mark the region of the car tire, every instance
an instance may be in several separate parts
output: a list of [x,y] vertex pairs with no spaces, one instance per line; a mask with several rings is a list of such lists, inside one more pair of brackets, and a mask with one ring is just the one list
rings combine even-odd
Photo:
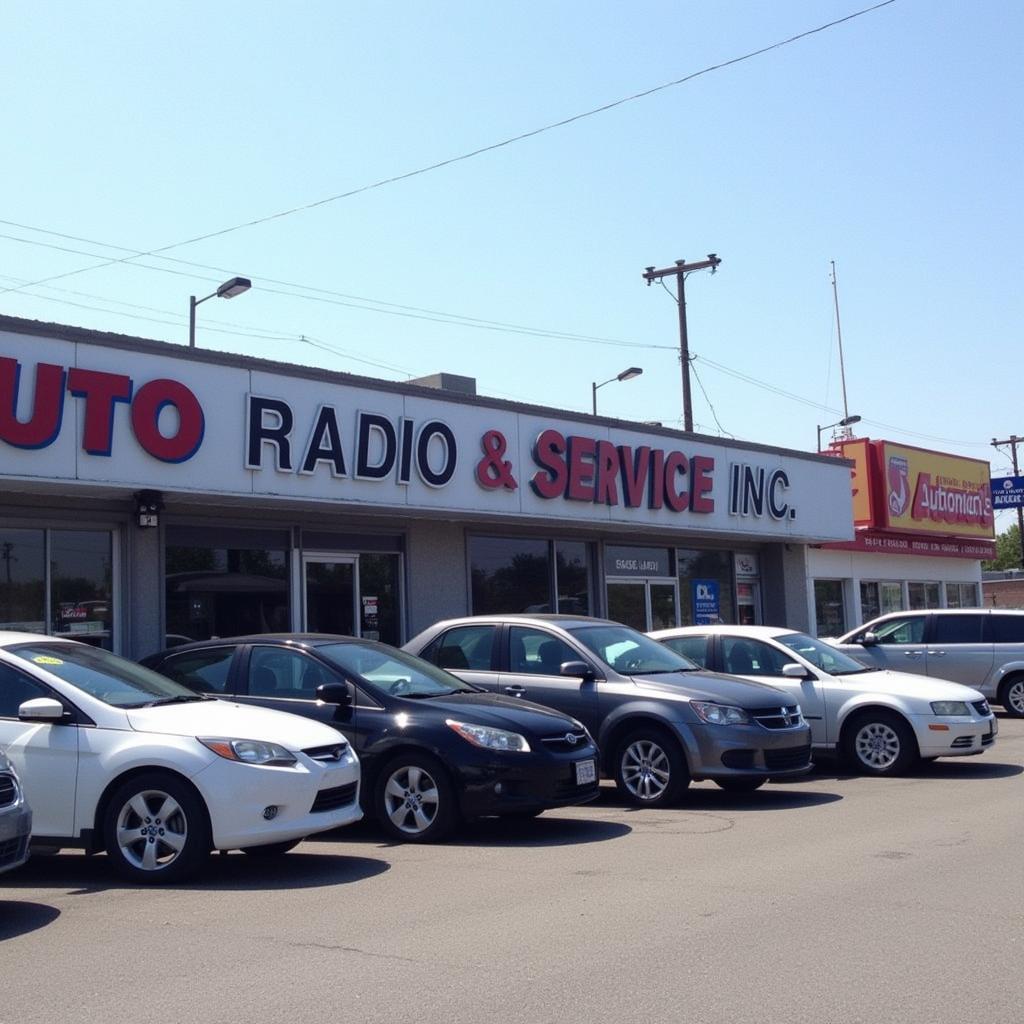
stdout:
[[381,827],[391,838],[404,842],[428,843],[442,839],[453,830],[459,819],[454,788],[442,763],[427,753],[412,751],[393,757],[379,772],[374,790],[373,813]]
[[294,840],[243,848],[242,852],[250,856],[258,858],[269,858],[284,855],[300,844],[301,839]]
[[690,784],[690,776],[684,753],[679,743],[666,732],[655,727],[645,727],[628,732],[618,744],[614,756],[614,774],[616,785],[622,797],[636,806],[649,807],[663,806],[672,803]]
[[740,794],[753,792],[759,789],[767,782],[767,778],[747,777],[736,777],[734,778],[726,778],[714,780],[716,785],[726,792]]
[[858,713],[844,726],[843,739],[843,751],[846,758],[861,774],[879,776],[896,776],[904,774],[919,760],[919,751],[915,737],[908,723],[898,714],[883,710]]
[[155,771],[137,775],[116,788],[108,800],[103,823],[104,845],[116,872],[131,880],[147,884],[161,884],[180,881],[196,873],[207,860],[211,847],[211,835],[207,810],[200,796],[184,781],[168,773]]
[[999,688],[999,701],[1009,716],[1016,718],[1024,718],[1024,675],[1018,674],[1005,679]]

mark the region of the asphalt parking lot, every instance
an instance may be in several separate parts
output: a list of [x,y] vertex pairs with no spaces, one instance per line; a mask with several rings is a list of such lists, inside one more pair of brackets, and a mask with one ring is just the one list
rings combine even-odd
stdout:
[[606,784],[600,803],[523,822],[481,821],[441,847],[391,846],[364,824],[305,844],[272,865],[237,854],[216,856],[201,880],[173,889],[137,889],[116,880],[103,860],[72,853],[36,858],[24,869],[0,878],[0,1024],[75,1021],[179,1022],[446,1022],[572,1021],[827,1022],[928,1022],[1020,1019],[1024,982],[1019,966],[1024,946],[1024,722],[1003,717],[997,747],[979,758],[944,761],[897,781],[849,777],[827,763],[806,779],[739,798],[702,783],[675,810],[631,811]]

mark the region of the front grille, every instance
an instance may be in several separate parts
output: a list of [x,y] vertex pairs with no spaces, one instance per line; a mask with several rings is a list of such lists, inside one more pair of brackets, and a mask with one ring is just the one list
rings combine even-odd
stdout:
[[318,793],[311,809],[311,813],[326,812],[348,805],[356,799],[357,783],[353,782],[348,784],[323,790]]
[[347,745],[343,740],[335,744],[303,749],[302,753],[314,760],[325,763],[331,763],[340,761],[345,752]]
[[800,726],[802,722],[799,705],[752,709],[748,713],[753,720],[764,727],[770,729],[782,729]]
[[18,789],[14,779],[9,773],[0,774],[0,807],[4,807],[12,805],[18,800]]
[[25,854],[28,841],[28,836],[22,836],[11,839],[4,842],[0,842],[0,868],[22,860]]
[[[559,752],[576,752],[584,749],[588,744],[587,734],[581,730],[572,730],[568,732],[552,736],[542,737],[542,742],[548,750]],[[567,737],[572,736],[571,742]]]
[[972,706],[979,715],[986,717],[990,714],[990,708],[986,700],[979,700],[981,701],[972,702]]
[[754,768],[754,761],[755,751],[752,749],[736,749],[725,751],[720,758],[724,766],[731,769],[750,769]]
[[764,751],[764,758],[767,769],[777,771],[794,769],[806,767],[810,763],[811,751],[811,745],[807,745],[777,749],[768,749]]

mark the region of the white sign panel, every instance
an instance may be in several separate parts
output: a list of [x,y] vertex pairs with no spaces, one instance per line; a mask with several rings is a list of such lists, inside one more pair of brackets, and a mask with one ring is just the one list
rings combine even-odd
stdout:
[[328,379],[189,360],[187,350],[141,351],[0,332],[0,478],[30,482],[34,479],[165,491],[341,503],[348,505],[526,518],[812,541],[847,540],[853,536],[849,473],[845,464],[707,440],[657,435],[602,425],[587,418],[556,417],[438,396],[434,398]]

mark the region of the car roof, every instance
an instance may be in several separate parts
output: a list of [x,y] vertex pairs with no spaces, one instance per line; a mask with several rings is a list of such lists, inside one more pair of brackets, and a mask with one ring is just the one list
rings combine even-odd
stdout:
[[567,628],[584,624],[589,625],[623,625],[612,620],[588,616],[554,613],[498,613],[456,617],[437,622],[430,628],[441,627],[447,628],[459,624],[488,623],[533,623],[545,625],[560,625]]
[[680,627],[674,627],[667,629],[653,631],[647,635],[655,639],[661,639],[674,636],[718,634],[725,634],[755,638],[776,638],[780,636],[801,632],[792,628],[762,625],[743,625],[709,624]]
[[278,643],[309,647],[332,643],[349,643],[367,646],[386,646],[377,641],[340,634],[308,633],[286,633],[282,632],[211,638],[168,647],[151,655],[147,659],[160,655],[174,655],[192,650],[199,650],[212,647],[238,645],[248,643]]

